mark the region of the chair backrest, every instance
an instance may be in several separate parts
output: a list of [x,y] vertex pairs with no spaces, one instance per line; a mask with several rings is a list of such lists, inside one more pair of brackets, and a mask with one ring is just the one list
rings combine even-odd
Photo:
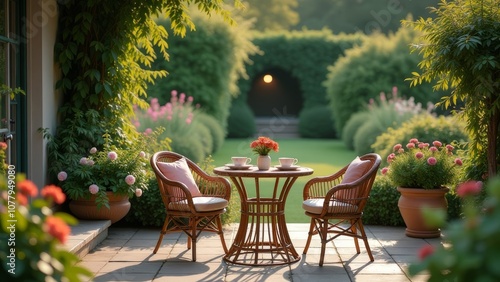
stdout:
[[169,151],[162,151],[154,153],[150,160],[150,164],[156,176],[161,196],[166,208],[168,207],[170,202],[177,202],[185,200],[187,196],[184,192],[177,184],[174,180],[168,178],[163,174],[158,165],[159,162],[170,163],[175,162],[183,158],[185,158],[188,166],[190,170],[196,183],[199,181],[199,175],[202,170],[195,163],[181,155],[177,153]]
[[[370,153],[362,156],[359,158],[363,161],[369,161],[370,165],[369,169],[355,181],[351,182],[351,184],[356,186],[354,188],[347,190],[341,190],[336,194],[333,196],[338,200],[352,204],[357,206],[360,213],[363,210],[369,197],[370,192],[374,181],[376,177],[378,169],[381,163],[381,159],[380,155],[374,153]],[[347,166],[342,170],[346,171],[348,166]]]

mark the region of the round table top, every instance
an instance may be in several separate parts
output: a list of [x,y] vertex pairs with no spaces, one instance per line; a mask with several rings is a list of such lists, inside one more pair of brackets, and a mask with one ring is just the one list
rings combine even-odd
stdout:
[[214,173],[218,175],[224,176],[243,177],[294,177],[310,175],[314,172],[312,168],[296,166],[286,169],[279,166],[272,167],[268,170],[258,170],[257,166],[253,166],[248,165],[241,169],[233,166],[223,166],[214,168]]

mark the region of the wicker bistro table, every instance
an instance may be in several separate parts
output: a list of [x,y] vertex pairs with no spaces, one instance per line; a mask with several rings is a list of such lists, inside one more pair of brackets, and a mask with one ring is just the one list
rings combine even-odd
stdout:
[[[228,176],[235,185],[240,195],[241,207],[241,217],[239,227],[233,243],[223,260],[229,263],[253,266],[264,266],[290,264],[299,261],[300,257],[292,243],[286,225],[284,210],[287,196],[297,178],[301,176],[311,175],[314,171],[310,168],[301,167],[291,170],[279,170],[274,167],[268,170],[258,170],[257,166],[252,166],[247,169],[240,170],[226,167],[218,167],[214,169],[214,173],[221,176]],[[253,178],[255,183],[255,197],[249,197],[245,185],[244,178]],[[274,189],[261,189],[260,182],[264,178],[274,179]],[[281,186],[279,180],[284,180]]]

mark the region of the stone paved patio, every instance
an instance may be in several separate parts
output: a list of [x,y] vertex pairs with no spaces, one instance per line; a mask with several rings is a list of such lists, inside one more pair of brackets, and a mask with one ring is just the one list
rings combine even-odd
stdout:
[[[303,255],[300,261],[290,265],[266,267],[250,267],[226,264],[222,260],[223,252],[218,236],[209,233],[198,240],[197,262],[191,262],[191,251],[186,249],[186,236],[180,233],[165,235],[162,246],[156,255],[152,253],[159,234],[159,229],[131,228],[115,227],[111,226],[108,231],[108,237],[82,258],[81,264],[89,268],[95,275],[94,281],[234,281],[240,282],[251,281],[367,281],[371,282],[382,281],[427,281],[426,274],[410,278],[406,269],[409,263],[415,260],[418,250],[425,244],[440,245],[441,239],[418,239],[406,237],[402,227],[365,226],[375,261],[371,263],[363,247],[360,255],[356,254],[352,238],[342,237],[336,239],[327,249],[324,266],[319,268],[319,238],[314,238],[307,255]],[[289,224],[288,229],[297,252],[301,255],[307,238],[308,224]],[[229,246],[237,229],[237,225],[226,226],[225,239]]]

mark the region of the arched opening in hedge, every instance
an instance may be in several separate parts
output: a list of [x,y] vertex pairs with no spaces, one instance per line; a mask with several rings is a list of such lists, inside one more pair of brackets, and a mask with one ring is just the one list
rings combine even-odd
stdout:
[[303,100],[299,81],[289,73],[279,68],[269,68],[257,74],[254,78],[252,82],[251,88],[248,94],[248,104],[252,110],[256,117],[269,117],[280,116],[297,117],[303,106]]

